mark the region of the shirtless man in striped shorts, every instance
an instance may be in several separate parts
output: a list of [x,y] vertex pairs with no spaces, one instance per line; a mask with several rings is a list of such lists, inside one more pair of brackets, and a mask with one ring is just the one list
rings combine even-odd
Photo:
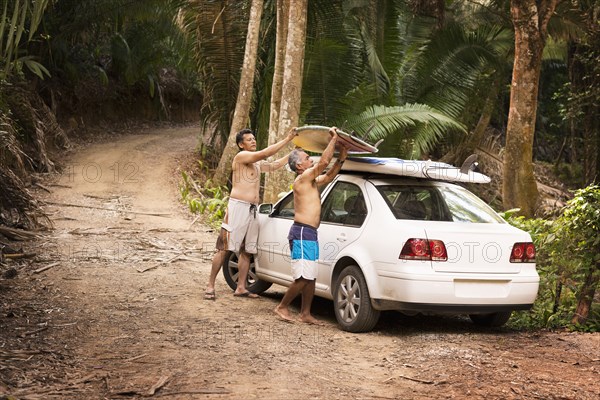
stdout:
[[297,175],[293,185],[295,215],[293,224],[288,235],[291,252],[292,275],[294,280],[281,301],[274,311],[282,319],[289,322],[293,321],[288,308],[290,304],[299,293],[302,297],[302,302],[299,320],[306,323],[320,325],[324,324],[311,315],[311,306],[314,295],[317,273],[317,263],[319,255],[319,248],[317,238],[317,230],[320,224],[321,204],[318,186],[324,185],[332,181],[339,171],[347,155],[347,148],[342,146],[338,159],[326,174],[321,174],[326,168],[332,159],[338,137],[337,130],[334,126],[330,130],[331,138],[318,163],[315,165],[312,159],[301,149],[295,149],[290,153],[288,163],[290,167]]

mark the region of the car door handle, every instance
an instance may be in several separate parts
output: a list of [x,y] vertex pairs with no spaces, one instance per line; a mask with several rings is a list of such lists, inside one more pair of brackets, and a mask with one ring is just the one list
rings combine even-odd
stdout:
[[340,242],[345,242],[347,239],[345,235],[343,234],[339,236],[336,239]]

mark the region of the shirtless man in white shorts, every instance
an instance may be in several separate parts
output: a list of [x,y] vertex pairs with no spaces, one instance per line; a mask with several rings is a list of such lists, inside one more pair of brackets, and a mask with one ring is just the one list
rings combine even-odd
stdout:
[[242,130],[236,134],[236,143],[240,150],[233,160],[232,188],[226,214],[217,243],[217,250],[212,261],[212,268],[204,298],[208,300],[215,300],[215,285],[216,277],[221,268],[227,251],[232,251],[238,254],[238,264],[239,272],[237,286],[233,296],[239,297],[256,298],[260,296],[247,291],[246,284],[250,261],[250,254],[256,254],[257,248],[258,227],[256,216],[259,199],[260,177],[261,172],[271,172],[284,166],[288,160],[289,154],[273,162],[263,161],[278,152],[297,135],[294,127],[284,139],[260,151],[256,151],[256,141],[254,133],[249,129]]

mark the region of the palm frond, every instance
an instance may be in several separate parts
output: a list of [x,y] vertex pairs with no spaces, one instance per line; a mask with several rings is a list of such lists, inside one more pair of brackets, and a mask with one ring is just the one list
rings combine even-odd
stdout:
[[229,134],[231,117],[235,107],[238,92],[240,73],[242,67],[249,11],[246,6],[240,7],[237,1],[227,0],[195,0],[189,2],[183,13],[183,27],[194,40],[196,44],[194,51],[194,56],[203,86],[204,101],[201,111],[201,117],[205,126],[214,126],[223,138]]
[[380,103],[394,104],[393,93],[395,72],[399,69],[402,57],[401,47],[402,35],[398,22],[400,15],[400,2],[374,2],[358,0],[350,2],[344,2],[344,25],[349,44],[354,54],[360,55],[359,59],[365,70],[361,75],[368,83],[372,84],[377,88]]
[[[571,2],[560,2],[557,4],[554,16],[550,20],[548,24],[548,35],[552,38],[558,41],[568,41],[583,36],[585,31],[585,18],[586,8],[590,6],[585,0],[577,3],[579,7],[575,6],[575,8]],[[595,7],[597,7],[597,1]]]
[[550,37],[549,37],[544,48],[542,56],[543,60],[559,60],[563,62],[563,63],[567,61],[568,57],[568,47],[567,42],[562,41],[558,41]]
[[[11,118],[0,109],[0,169],[7,168],[15,171],[20,174],[24,173],[25,167],[23,160],[27,157],[17,139],[17,133],[14,126],[15,124]],[[2,88],[0,85],[0,91]]]
[[363,80],[365,67],[361,56],[363,51],[355,46],[354,38],[348,36],[340,1],[328,2],[314,2],[309,3],[306,51],[304,67],[301,121],[312,123],[327,124],[337,120],[347,112],[346,104],[342,100],[348,92],[353,90]]
[[[352,58],[348,54],[347,47],[342,43],[337,42],[331,39],[324,38],[315,41],[312,47],[308,50],[305,65],[303,92],[303,102],[302,107],[309,121],[324,124],[330,123],[346,112],[346,105],[338,100],[356,85],[356,66],[351,62]],[[332,64],[339,68],[331,68]]]
[[434,33],[427,44],[418,49],[413,56],[411,70],[405,70],[400,93],[403,101],[427,104],[455,118],[461,115],[467,104],[476,91],[478,86],[482,79],[486,80],[492,74],[502,71],[506,68],[507,57],[512,48],[510,32],[501,27],[493,26],[480,27],[473,31],[466,30],[463,26],[450,22],[445,28]]
[[396,135],[404,139],[413,140],[417,151],[422,152],[430,150],[448,131],[455,131],[466,132],[465,127],[454,119],[435,109],[426,105],[418,104],[407,104],[402,106],[389,107],[383,106],[372,106],[358,115],[348,117],[346,125],[352,130],[358,132],[367,132],[370,128],[369,139],[373,141]]

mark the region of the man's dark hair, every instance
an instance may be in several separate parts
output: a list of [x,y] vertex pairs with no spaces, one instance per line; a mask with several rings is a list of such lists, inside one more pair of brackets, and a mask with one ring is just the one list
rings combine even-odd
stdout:
[[244,136],[246,134],[251,134],[254,136],[255,136],[252,130],[245,128],[247,129],[243,129],[236,134],[236,145],[238,146],[238,150],[242,148],[238,145],[243,142]]

